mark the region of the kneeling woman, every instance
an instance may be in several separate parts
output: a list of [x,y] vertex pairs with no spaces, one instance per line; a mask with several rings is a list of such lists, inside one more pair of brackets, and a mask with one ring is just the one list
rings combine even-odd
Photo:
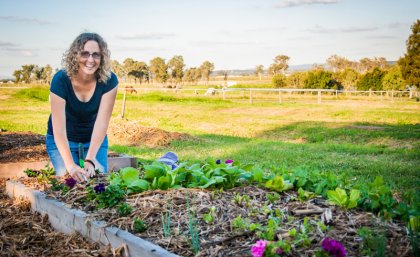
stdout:
[[[106,134],[116,97],[118,80],[115,74],[111,72],[111,66],[110,53],[105,42],[102,37],[95,33],[82,33],[73,42],[64,55],[62,61],[63,69],[57,72],[52,79],[50,91],[51,114],[49,118],[46,140],[47,151],[57,175],[62,176],[67,172],[75,179],[80,182],[94,175],[97,168],[102,172],[107,172],[108,141]],[[79,166],[79,157],[83,153],[84,167]]]

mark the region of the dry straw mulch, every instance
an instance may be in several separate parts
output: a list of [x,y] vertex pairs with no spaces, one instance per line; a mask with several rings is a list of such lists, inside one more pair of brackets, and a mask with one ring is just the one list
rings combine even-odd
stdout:
[[0,182],[0,256],[20,256],[24,257],[31,256],[66,256],[70,257],[91,256],[114,256],[118,255],[119,249],[113,251],[109,248],[100,248],[98,244],[93,244],[89,242],[81,236],[76,234],[70,235],[66,235],[55,231],[49,224],[47,214],[43,218],[41,215],[31,212],[29,202],[17,199],[13,200],[9,198],[5,193],[5,181],[3,178]]

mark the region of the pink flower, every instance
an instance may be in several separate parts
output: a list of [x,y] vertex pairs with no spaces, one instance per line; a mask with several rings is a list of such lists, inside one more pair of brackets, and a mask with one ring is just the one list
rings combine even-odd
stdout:
[[254,257],[262,257],[264,253],[265,248],[267,244],[267,241],[265,240],[258,240],[251,248],[251,252],[253,256]]
[[225,164],[229,164],[235,162],[231,159],[227,159],[225,162]]

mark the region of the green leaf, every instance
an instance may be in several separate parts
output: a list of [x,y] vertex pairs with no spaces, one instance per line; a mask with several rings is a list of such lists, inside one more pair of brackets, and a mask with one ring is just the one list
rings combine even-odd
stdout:
[[337,187],[335,191],[329,189],[327,193],[328,199],[331,203],[336,204],[343,207],[346,207],[346,205],[348,198],[345,190]]
[[259,183],[263,182],[264,174],[263,170],[259,168],[257,168],[252,171],[253,179],[255,181]]
[[355,189],[352,189],[350,193],[350,196],[348,201],[347,208],[353,208],[357,206],[357,203],[360,198],[360,191]]
[[145,175],[144,178],[150,181],[152,181],[155,179],[153,178],[158,178],[165,175],[165,169],[162,165],[156,164],[152,165],[145,165],[144,167],[145,171]]
[[148,181],[140,179],[133,181],[129,186],[128,184],[128,189],[131,191],[126,193],[130,193],[132,192],[137,193],[145,191],[149,189],[149,187],[150,183]]
[[136,169],[132,167],[125,167],[127,168],[122,168],[119,172],[122,179],[125,183],[127,185],[131,184],[134,181],[138,179],[139,179],[139,171]]
[[158,188],[162,190],[166,190],[170,187],[171,183],[171,181],[170,177],[166,176],[161,176],[163,177],[159,177],[158,182]]
[[292,184],[288,181],[284,180],[283,176],[276,175],[273,179],[267,181],[265,185],[266,187],[274,190],[280,192],[282,192],[293,188],[293,184]]

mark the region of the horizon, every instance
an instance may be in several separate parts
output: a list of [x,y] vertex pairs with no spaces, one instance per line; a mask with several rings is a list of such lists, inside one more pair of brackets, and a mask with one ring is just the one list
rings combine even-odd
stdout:
[[155,57],[162,57],[167,61],[175,55],[183,56],[186,67],[196,67],[206,60],[215,64],[215,70],[250,70],[261,64],[266,70],[276,55],[286,55],[290,57],[289,66],[324,64],[329,57],[335,54],[356,62],[362,58],[384,57],[389,61],[397,61],[406,51],[406,41],[411,32],[411,28],[420,13],[420,2],[405,0],[397,2],[390,0],[308,0],[258,1],[254,0],[234,1],[197,1],[183,0],[178,1],[158,0],[153,2],[125,0],[117,4],[109,0],[84,2],[79,0],[69,2],[59,2],[47,0],[41,2],[4,0],[0,4],[0,22],[1,26],[0,47],[0,77],[13,77],[13,71],[26,64],[34,64],[40,66],[50,65],[54,68],[61,68],[61,56],[77,35],[84,31],[94,31],[103,36],[107,42],[112,54],[111,58],[120,62],[127,58],[148,62]]

